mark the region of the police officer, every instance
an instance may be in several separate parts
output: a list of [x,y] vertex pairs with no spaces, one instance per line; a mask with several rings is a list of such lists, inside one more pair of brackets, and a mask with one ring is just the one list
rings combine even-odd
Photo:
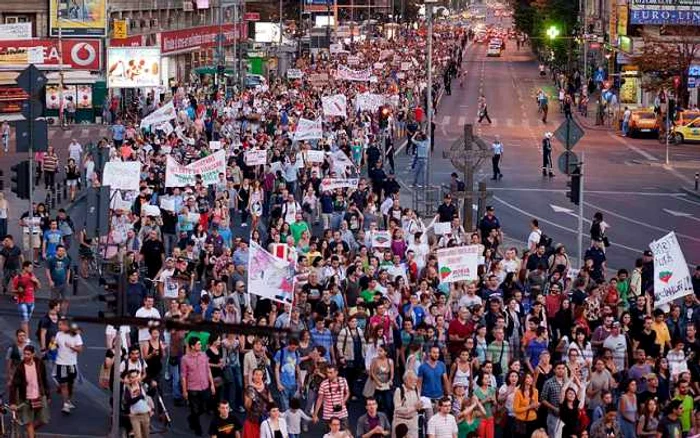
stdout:
[[555,176],[552,170],[553,165],[552,160],[552,148],[551,139],[553,136],[553,132],[546,132],[542,141],[542,176],[548,176],[551,178]]

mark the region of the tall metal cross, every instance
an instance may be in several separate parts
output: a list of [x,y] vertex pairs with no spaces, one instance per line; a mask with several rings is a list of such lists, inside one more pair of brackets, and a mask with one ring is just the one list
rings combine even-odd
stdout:
[[467,123],[464,127],[464,132],[463,136],[454,142],[448,151],[443,153],[444,158],[449,159],[454,167],[463,173],[463,180],[465,184],[465,191],[454,193],[455,196],[463,200],[463,224],[465,231],[470,232],[473,230],[473,207],[475,198],[474,183],[474,175],[488,156],[488,146],[481,138],[474,136],[473,129],[473,125]]

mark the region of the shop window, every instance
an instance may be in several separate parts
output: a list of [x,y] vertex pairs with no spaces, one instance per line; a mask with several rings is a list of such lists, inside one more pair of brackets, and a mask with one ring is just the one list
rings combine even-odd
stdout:
[[30,17],[29,17],[25,15],[17,15],[15,16],[5,16],[4,19],[4,23],[7,24],[11,24],[24,23],[31,22]]

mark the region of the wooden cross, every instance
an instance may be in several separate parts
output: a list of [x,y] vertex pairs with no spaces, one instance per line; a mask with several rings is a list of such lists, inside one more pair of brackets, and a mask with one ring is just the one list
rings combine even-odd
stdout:
[[[453,166],[464,174],[465,191],[452,194],[458,198],[463,200],[463,221],[465,231],[470,232],[473,230],[473,205],[475,197],[474,188],[474,175],[483,162],[488,156],[488,145],[480,138],[473,135],[473,125],[467,123],[464,127],[464,135],[453,143],[449,151],[443,152],[443,157],[450,160]],[[480,205],[484,199],[481,199]]]

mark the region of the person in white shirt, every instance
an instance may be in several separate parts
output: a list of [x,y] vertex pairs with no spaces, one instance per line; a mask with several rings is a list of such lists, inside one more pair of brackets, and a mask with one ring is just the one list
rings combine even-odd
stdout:
[[69,154],[69,158],[73,159],[79,166],[82,161],[83,147],[76,139],[72,139],[71,143],[70,143],[68,148]]
[[626,336],[621,333],[621,329],[620,322],[615,321],[612,326],[611,333],[605,340],[603,344],[603,348],[608,349],[613,353],[613,361],[618,370],[627,369],[627,343]]
[[[160,319],[161,316],[158,310],[153,307],[154,303],[154,298],[151,296],[146,296],[143,306],[136,311],[135,317],[140,318],[147,318]],[[138,333],[138,341],[141,346],[144,346],[150,340],[150,335],[148,326],[140,327]]]
[[531,219],[531,231],[528,238],[528,247],[531,252],[535,252],[539,243],[541,238],[542,232],[539,228],[539,224],[537,219]]
[[73,393],[73,386],[78,374],[78,355],[83,349],[83,341],[78,326],[74,324],[71,326],[66,318],[61,318],[58,323],[59,331],[55,337],[55,341],[57,349],[55,377],[60,386],[60,389],[63,400],[62,412],[68,416],[75,407],[72,401]]
[[455,417],[450,413],[451,407],[451,402],[449,397],[444,397],[440,399],[438,413],[430,418],[427,429],[427,434],[429,438],[457,438],[458,432],[458,428]]

